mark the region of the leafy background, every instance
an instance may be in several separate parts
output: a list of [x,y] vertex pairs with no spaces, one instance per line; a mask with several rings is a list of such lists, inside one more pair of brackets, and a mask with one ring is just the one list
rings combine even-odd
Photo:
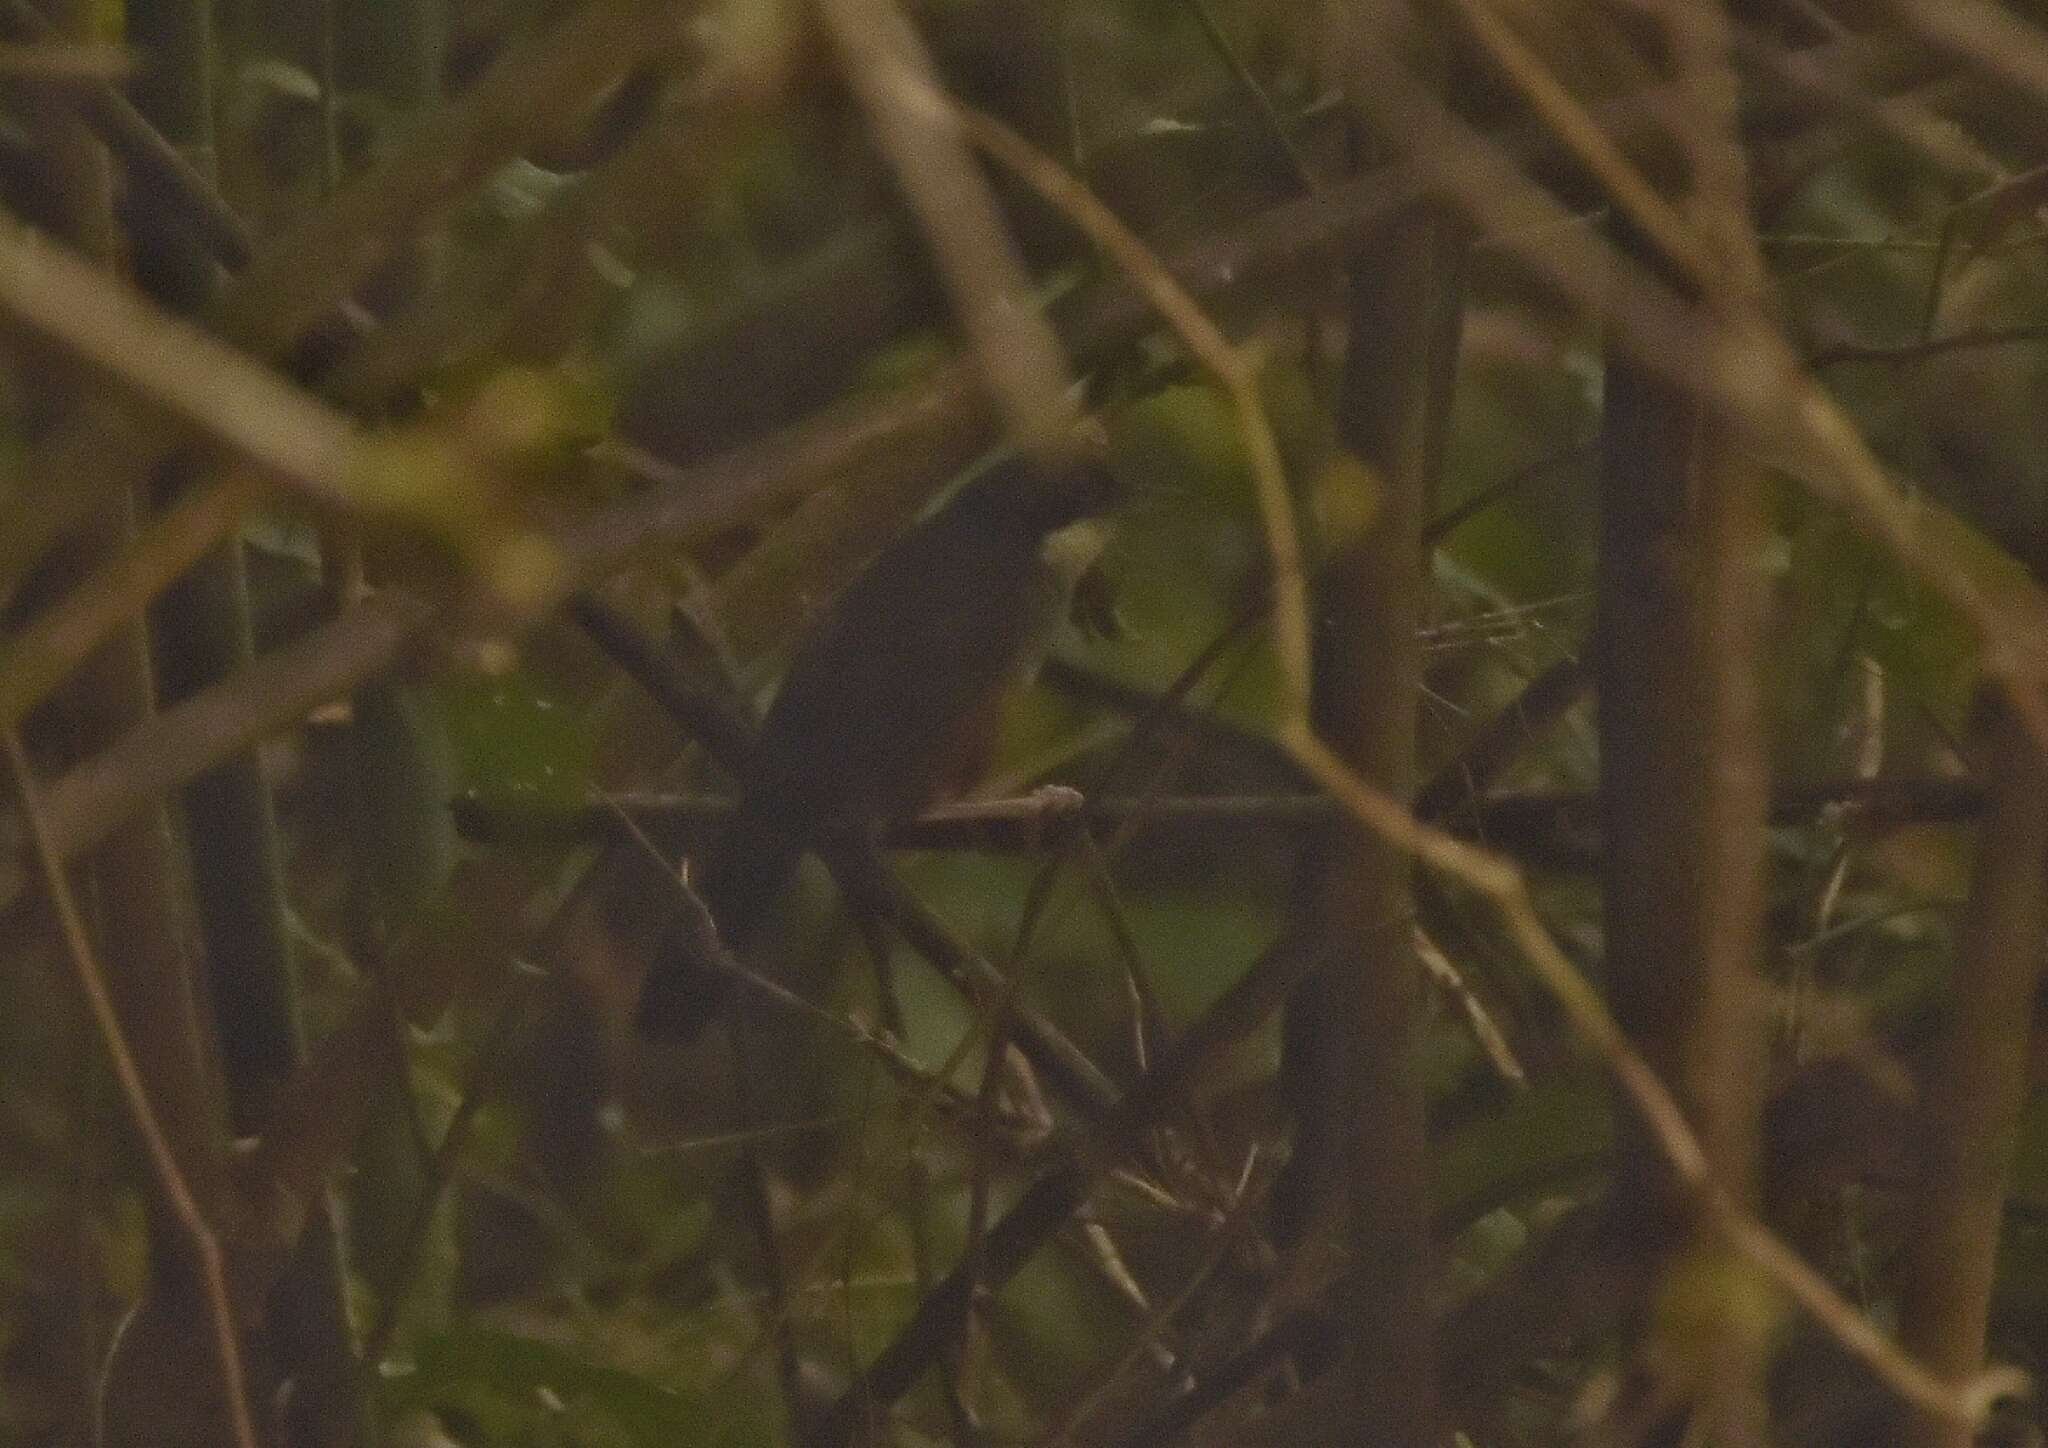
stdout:
[[[729,1067],[635,1044],[623,1027],[671,867],[697,837],[650,817],[636,842],[609,799],[717,796],[730,781],[573,608],[520,613],[520,540],[634,532],[585,583],[704,692],[755,705],[833,591],[996,440],[976,401],[911,410],[973,386],[930,255],[807,7],[467,0],[0,6],[17,54],[0,73],[0,185],[17,216],[255,355],[383,440],[337,510],[276,487],[235,516],[229,614],[135,592],[114,615],[155,652],[157,699],[120,716],[108,667],[63,670],[14,711],[45,794],[101,756],[119,779],[159,755],[148,710],[234,689],[251,656],[205,662],[221,628],[314,677],[317,702],[256,718],[244,770],[276,808],[277,893],[229,907],[278,929],[288,1070],[257,1075],[233,1047],[254,999],[200,898],[238,831],[196,793],[170,796],[152,914],[101,858],[77,879],[108,972],[148,939],[172,946],[204,1008],[189,1022],[126,1006],[145,1058],[191,1046],[208,1125],[178,1142],[224,1181],[216,1225],[235,1273],[268,1274],[241,1322],[261,1432],[286,1442],[746,1443],[789,1440],[904,1328],[936,1282],[1088,1123],[995,1094],[979,1014],[894,935],[881,963],[821,869],[809,867],[762,954],[821,1014],[757,1007],[742,1039],[753,1099],[735,1106]],[[1302,914],[1302,777],[1278,742],[1287,685],[1262,608],[1271,580],[1250,458],[1231,399],[1155,321],[1099,321],[1119,278],[1069,217],[989,170],[1039,300],[1065,329],[1132,500],[1104,569],[1108,602],[1011,706],[979,793],[1253,798],[1252,818],[1136,828],[1091,864],[1061,845],[897,853],[902,882],[1121,1086],[1140,1078]],[[1937,1072],[1978,828],[1964,786],[1998,787],[1975,620],[1740,428],[1761,474],[1762,735],[1781,807],[1763,849],[1767,1076],[1756,1210],[1878,1325],[1912,1330],[1899,1267],[1919,1169],[1915,1082]],[[1936,27],[1918,6],[1759,0],[1728,5],[1766,313],[1861,432],[1953,569],[2027,620],[2043,490],[2041,90],[1997,62],[2048,56],[2030,6],[1969,6]],[[1247,347],[1318,566],[1372,527],[1385,483],[1345,445],[1346,257],[1373,233],[1341,218],[1340,186],[1416,144],[1350,94],[1333,6],[1266,0],[942,0],[909,8],[947,89],[1031,136],[1168,259],[1247,236],[1252,259],[1203,299]],[[1865,1442],[1891,1401],[1812,1324],[1725,1260],[1667,1262],[1596,1309],[1528,1301],[1527,1266],[1546,1251],[1598,1295],[1614,1250],[1577,1237],[1629,1147],[1606,1076],[1473,890],[1435,877],[1417,916],[1442,958],[1417,1020],[1446,1415],[1471,1443],[1636,1442],[1694,1398],[1725,1335],[1767,1341],[1777,1442]],[[1245,1033],[937,1358],[879,1432],[902,1441],[1155,1441],[1344,1431],[1309,1391],[1346,1336],[1338,1267],[1303,1268],[1269,1217],[1290,1130],[1278,1016]],[[1578,966],[1602,979],[1599,738],[1589,690],[1515,727],[1530,682],[1593,660],[1603,409],[1617,331],[1545,272],[1547,234],[1471,233],[1452,404],[1433,496],[1415,756],[1453,789],[1444,821],[1520,861],[1542,920]],[[65,953],[35,897],[27,814],[13,813],[0,1041],[0,1436],[28,1442],[222,1442],[204,1323]],[[29,320],[6,348],[1,529],[0,576],[10,661],[130,538],[89,519],[130,495],[145,524],[240,462],[231,429],[135,402],[133,379]],[[1655,7],[1584,3],[1498,8],[1551,74],[1600,115],[1663,74]],[[1989,1355],[2035,1369],[2043,1352],[2048,1123],[2029,1093],[2010,1150]],[[1450,34],[1439,94],[1493,138],[1539,133],[1454,6],[1387,7],[1391,51]],[[115,94],[185,148],[247,231],[263,291],[107,131]],[[337,624],[377,598],[474,601],[323,690]],[[1585,234],[1609,235],[1609,199],[1557,145],[1530,164]],[[1483,791],[1541,807],[1491,812],[1456,787],[1475,741],[1503,727],[1513,747]],[[704,498],[740,475],[742,501],[663,529],[648,500]],[[1287,208],[1307,204],[1331,241],[1284,265]],[[1175,1414],[1241,1365],[1246,1384],[1195,1422]],[[1893,810],[1855,808],[1873,780],[1928,787]],[[882,418],[883,447],[828,442],[844,420]],[[1475,1009],[1506,1038],[1519,1079],[1473,1030]],[[848,1020],[886,1028],[897,1060],[855,1038]],[[593,45],[607,8],[631,46]],[[61,447],[103,434],[113,462]]]

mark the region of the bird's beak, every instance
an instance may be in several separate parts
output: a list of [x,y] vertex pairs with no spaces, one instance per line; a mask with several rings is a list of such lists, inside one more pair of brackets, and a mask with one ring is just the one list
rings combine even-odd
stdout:
[[1041,543],[1040,557],[1045,566],[1054,573],[1065,587],[1071,588],[1098,559],[1109,541],[1113,525],[1105,518],[1086,518],[1050,532]]

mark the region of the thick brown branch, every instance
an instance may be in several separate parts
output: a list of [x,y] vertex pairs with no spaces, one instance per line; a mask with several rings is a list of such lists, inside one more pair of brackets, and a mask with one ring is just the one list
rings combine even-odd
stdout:
[[[1928,1071],[1920,1179],[1913,1203],[1900,1322],[1902,1341],[1930,1370],[1952,1383],[1965,1383],[1983,1369],[2006,1191],[2029,1087],[2029,1057],[2035,1029],[2034,999],[2044,966],[2043,939],[2048,932],[2048,766],[2040,748],[2008,710],[1994,707],[1988,774],[1996,781],[1983,825],[1953,978],[1951,1014]],[[1927,1448],[1964,1448],[1975,1439],[1968,1425],[1920,1414],[1910,1440]]]

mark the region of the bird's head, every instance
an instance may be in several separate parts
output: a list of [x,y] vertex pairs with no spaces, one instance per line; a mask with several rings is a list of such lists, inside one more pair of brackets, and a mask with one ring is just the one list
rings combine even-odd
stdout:
[[1050,459],[1019,456],[1001,460],[963,488],[949,507],[992,524],[1041,537],[1083,521],[1105,517],[1122,502],[1122,489],[1114,474],[1100,461],[1091,457]]
[[1099,558],[1111,533],[1109,515],[1123,502],[1123,489],[1110,469],[1094,457],[1012,457],[996,464],[960,491],[948,509],[963,521],[1034,549],[1045,566],[1069,588]]

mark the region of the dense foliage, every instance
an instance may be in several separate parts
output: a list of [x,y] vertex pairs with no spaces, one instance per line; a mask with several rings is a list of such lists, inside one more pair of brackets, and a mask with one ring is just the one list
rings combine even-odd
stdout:
[[[1994,0],[928,0],[0,0],[0,728],[10,748],[0,847],[0,1442],[129,1444],[979,1442],[2039,1442],[2016,1377],[2048,1365],[2048,1117],[2033,1090],[2032,1017],[2048,931],[2047,17]],[[734,960],[692,894],[778,679],[861,569],[993,458],[1061,456],[1076,436],[1122,485],[1113,538],[982,742],[921,818],[860,819],[821,844]],[[838,636],[863,675],[812,713],[892,711],[907,740],[939,701],[932,616],[973,628],[983,589],[926,575]],[[643,1040],[633,1003],[678,939],[750,974],[695,1042]]]

